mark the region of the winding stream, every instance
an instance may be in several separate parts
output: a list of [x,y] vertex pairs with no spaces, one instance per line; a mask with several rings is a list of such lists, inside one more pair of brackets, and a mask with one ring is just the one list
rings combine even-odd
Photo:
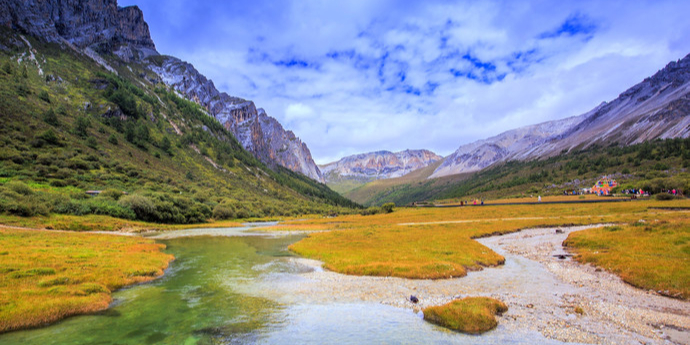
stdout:
[[[171,265],[164,277],[153,282],[124,289],[113,294],[113,306],[100,314],[74,317],[44,328],[0,335],[0,344],[236,344],[259,343],[269,344],[374,343],[401,344],[433,343],[438,344],[513,344],[521,343],[563,344],[557,341],[545,338],[538,330],[518,327],[502,318],[497,329],[481,336],[471,336],[452,332],[425,322],[418,311],[404,299],[412,292],[428,303],[440,304],[443,298],[453,298],[453,293],[481,295],[482,285],[492,291],[518,289],[531,291],[528,299],[558,299],[557,293],[544,294],[542,286],[548,285],[567,290],[551,276],[540,263],[501,251],[506,257],[506,266],[471,273],[465,278],[437,281],[345,276],[321,270],[317,262],[294,257],[286,247],[304,237],[299,234],[278,235],[252,232],[250,227],[227,229],[196,229],[164,234],[157,237],[177,259]],[[434,294],[436,289],[445,293]]]

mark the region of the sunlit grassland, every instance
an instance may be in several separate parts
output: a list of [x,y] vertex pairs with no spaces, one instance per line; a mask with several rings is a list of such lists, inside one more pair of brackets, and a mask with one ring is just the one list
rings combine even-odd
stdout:
[[[356,275],[391,276],[418,279],[436,279],[463,276],[468,271],[501,264],[505,259],[472,239],[494,234],[507,233],[533,227],[611,223],[628,224],[642,220],[649,224],[677,219],[689,220],[689,212],[660,210],[649,207],[690,207],[690,201],[678,200],[674,201],[630,201],[614,203],[582,204],[553,204],[440,208],[397,208],[394,213],[369,216],[356,215],[288,222],[273,229],[280,230],[322,230],[292,245],[290,249],[301,255],[323,261],[326,268],[337,272]],[[687,260],[680,263],[688,272]],[[650,250],[663,253],[662,247]],[[684,231],[682,227],[673,231]]]
[[[587,194],[585,195],[562,195],[542,196],[542,202],[576,202],[592,200],[600,201],[601,200],[609,200],[630,199],[630,197],[623,196],[609,197],[603,197],[592,194]],[[538,195],[535,195],[518,198],[484,200],[485,205],[491,204],[514,203],[538,203]],[[469,201],[471,206],[473,199],[469,198],[457,198],[455,199],[450,199],[438,201],[437,204],[442,205],[459,205],[461,201]]]
[[0,227],[0,333],[13,330],[44,325],[72,315],[88,313],[106,309],[111,301],[111,292],[124,286],[151,280],[161,275],[173,257],[160,251],[166,246],[144,238],[136,237],[66,232],[12,229]]
[[53,214],[48,216],[21,217],[17,216],[0,214],[0,224],[8,226],[35,229],[63,230],[78,231],[112,231],[137,233],[152,230],[159,230],[163,231],[172,230],[177,230],[202,227],[206,228],[237,227],[243,226],[244,222],[251,221],[257,219],[252,219],[216,221],[200,224],[163,224],[129,220],[101,215],[86,215],[80,216]]
[[486,297],[469,297],[453,301],[445,305],[430,307],[423,310],[425,320],[447,328],[465,333],[478,334],[486,332],[496,327],[498,323],[495,316],[505,312],[509,309],[504,303],[494,299]]
[[674,217],[664,217],[657,221],[636,222],[578,232],[570,234],[565,243],[571,251],[577,253],[576,260],[598,266],[616,274],[629,284],[644,289],[651,289],[665,295],[686,299],[690,299],[690,220],[687,213],[678,214]]

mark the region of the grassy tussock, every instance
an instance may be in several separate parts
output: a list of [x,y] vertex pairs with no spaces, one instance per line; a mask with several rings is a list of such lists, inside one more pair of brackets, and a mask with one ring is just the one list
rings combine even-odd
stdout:
[[581,262],[594,264],[616,274],[629,284],[644,289],[651,289],[665,295],[690,300],[690,220],[685,213],[680,217],[648,222],[634,222],[624,225],[600,228],[570,234],[564,244],[577,254],[576,259]]
[[[467,270],[477,270],[484,266],[501,265],[505,259],[474,240],[479,237],[512,232],[531,227],[612,223],[624,223],[645,219],[648,223],[660,219],[688,219],[688,212],[673,212],[647,209],[652,206],[681,207],[690,205],[690,201],[637,201],[631,202],[596,204],[554,204],[450,208],[399,208],[393,213],[365,217],[357,215],[290,222],[273,228],[277,230],[332,230],[325,232],[312,233],[306,238],[290,246],[291,250],[303,256],[323,261],[327,269],[346,274],[377,276],[392,276],[417,279],[435,279],[464,276]],[[687,260],[676,262],[687,270]],[[654,248],[655,253],[664,253],[663,248]]]
[[494,315],[500,315],[509,309],[503,302],[491,298],[483,297],[468,297],[440,306],[430,307],[423,310],[425,320],[432,323],[454,330],[465,333],[474,334],[480,334],[488,331],[496,327],[498,323]]
[[110,292],[124,286],[147,281],[161,275],[173,257],[160,251],[165,247],[150,240],[134,237],[0,228],[0,246],[5,254],[0,255],[0,333],[20,329],[44,325],[72,315],[95,312],[107,308],[111,300]]

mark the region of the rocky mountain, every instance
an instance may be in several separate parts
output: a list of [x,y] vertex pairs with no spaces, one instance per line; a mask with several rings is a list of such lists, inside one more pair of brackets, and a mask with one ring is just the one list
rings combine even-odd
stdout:
[[147,59],[149,68],[159,76],[163,82],[195,102],[201,105],[227,129],[232,132],[241,144],[263,162],[271,166],[280,165],[294,171],[302,174],[320,182],[324,182],[321,172],[314,162],[308,147],[291,131],[286,131],[276,119],[268,116],[262,108],[257,109],[254,102],[230,96],[217,90],[212,82],[202,75],[190,64],[173,57],[164,56]]
[[[11,0],[0,0],[0,24],[49,42],[64,44],[92,58],[111,72],[117,70],[109,64],[116,63],[124,64],[135,62],[147,65],[156,75],[151,81],[155,82],[162,81],[185,97],[199,104],[236,136],[246,149],[269,166],[279,165],[321,182],[325,182],[306,145],[290,131],[286,131],[275,119],[269,116],[261,109],[257,109],[253,102],[230,96],[217,90],[212,81],[203,76],[190,64],[173,57],[159,55],[150,36],[148,26],[140,9],[135,6],[119,8],[116,0],[29,0],[25,1]],[[107,61],[103,57],[113,53],[120,61]]]
[[552,156],[575,149],[584,149],[596,144],[625,146],[659,138],[687,138],[690,134],[690,63],[690,54],[682,59],[668,64],[665,68],[622,93],[616,99],[601,104],[583,115],[520,128],[502,133],[494,137],[462,146],[452,154],[446,158],[429,178],[434,178],[481,170],[498,162],[535,159]]
[[369,179],[373,180],[378,179],[385,179],[403,176],[412,171],[420,169],[444,158],[428,150],[407,150],[394,153],[387,151],[380,151],[354,155],[342,158],[338,161],[319,166],[327,181],[336,177],[351,177]]
[[563,133],[582,121],[586,116],[584,115],[523,127],[505,132],[493,137],[461,146],[453,153],[447,157],[429,178],[434,178],[481,170],[496,163],[514,159],[522,159],[527,158],[534,148],[553,137]]
[[79,48],[84,48],[97,44],[122,43],[131,44],[138,47],[155,50],[155,45],[150,37],[148,25],[143,18],[143,14],[139,8],[135,6],[122,8],[117,6],[116,0],[69,0],[65,1],[53,0],[0,0],[0,23],[5,26],[54,43],[68,42]]

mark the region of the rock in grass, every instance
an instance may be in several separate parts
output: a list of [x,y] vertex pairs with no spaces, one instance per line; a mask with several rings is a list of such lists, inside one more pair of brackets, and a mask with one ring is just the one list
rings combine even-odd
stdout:
[[412,303],[416,303],[415,304],[419,302],[419,300],[416,296],[412,295],[410,296],[410,300]]
[[498,323],[494,315],[500,315],[509,309],[503,302],[487,297],[468,297],[440,306],[430,307],[423,310],[425,320],[432,323],[454,330],[464,333],[475,334],[480,334],[488,331],[496,327]]

